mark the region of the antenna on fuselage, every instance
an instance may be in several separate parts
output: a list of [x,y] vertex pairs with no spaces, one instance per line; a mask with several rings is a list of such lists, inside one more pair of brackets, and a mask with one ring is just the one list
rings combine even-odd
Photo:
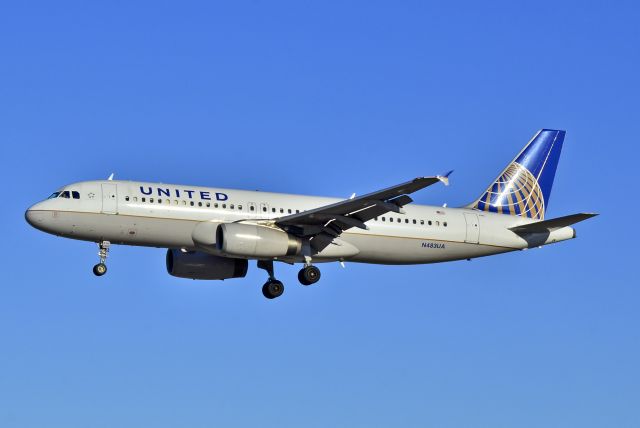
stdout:
[[112,181],[114,177],[114,173],[111,173],[107,180],[110,181]]

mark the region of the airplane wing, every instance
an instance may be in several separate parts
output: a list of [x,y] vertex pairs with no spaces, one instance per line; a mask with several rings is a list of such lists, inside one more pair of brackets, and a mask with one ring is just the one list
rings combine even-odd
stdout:
[[510,228],[510,230],[518,234],[522,234],[552,231],[564,227],[571,225],[598,215],[595,213],[578,213],[580,214],[575,214],[547,220],[531,223]]
[[438,182],[448,185],[448,177],[451,171],[443,176],[419,177],[407,182],[381,190],[328,205],[299,213],[281,217],[275,220],[276,225],[295,236],[310,237],[311,246],[319,252],[344,231],[354,227],[368,229],[365,223],[374,218],[388,212],[404,213],[401,207],[414,201],[407,195]]

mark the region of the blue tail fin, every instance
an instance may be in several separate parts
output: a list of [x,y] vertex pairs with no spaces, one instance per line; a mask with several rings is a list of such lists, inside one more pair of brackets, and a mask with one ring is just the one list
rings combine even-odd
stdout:
[[471,207],[483,211],[514,215],[542,220],[549,201],[550,194],[566,131],[542,129],[538,132],[486,191]]

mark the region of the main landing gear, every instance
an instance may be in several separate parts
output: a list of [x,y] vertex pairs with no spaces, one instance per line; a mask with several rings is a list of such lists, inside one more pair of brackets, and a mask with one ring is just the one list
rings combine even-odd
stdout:
[[314,284],[319,281],[321,275],[320,270],[315,266],[311,265],[307,265],[299,271],[298,275],[298,279],[300,283],[306,286]]
[[98,254],[100,258],[100,262],[93,267],[93,273],[97,276],[103,276],[107,271],[106,261],[108,254],[110,243],[109,241],[102,241],[98,243],[99,248],[99,252]]
[[[269,276],[269,278],[262,288],[262,292],[265,297],[269,299],[273,299],[282,295],[284,291],[284,287],[283,283],[275,278],[274,273],[273,261],[258,260],[257,264],[258,268],[266,270]],[[319,269],[308,261],[298,274],[298,278],[301,284],[306,285],[314,284],[319,281],[321,274]]]
[[282,295],[284,291],[284,286],[281,281],[277,280],[274,275],[273,261],[269,261],[259,260],[257,264],[258,268],[266,270],[269,276],[269,278],[262,288],[262,292],[264,296],[268,299],[273,299]]

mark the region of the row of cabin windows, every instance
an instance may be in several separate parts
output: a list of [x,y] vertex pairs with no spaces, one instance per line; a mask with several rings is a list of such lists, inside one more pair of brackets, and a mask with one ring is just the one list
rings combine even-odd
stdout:
[[[268,212],[268,207],[263,205],[262,207],[262,211],[264,212]],[[283,214],[285,213],[285,209],[284,208],[280,208],[279,207],[279,213]],[[293,214],[293,210],[291,209],[286,209],[286,213],[289,214]],[[272,213],[277,213],[278,211],[275,207],[272,207],[271,209]],[[295,213],[300,213],[300,210],[295,210]],[[254,209],[254,208],[252,205],[251,208],[252,212]]]
[[[229,204],[223,203],[221,204],[217,202],[212,203],[208,201],[203,202],[201,201],[196,202],[192,201],[180,200],[174,199],[173,201],[173,205],[194,206],[211,208],[209,207],[213,206],[214,208],[233,209],[242,210],[243,206],[240,204]],[[140,202],[147,203],[154,203],[168,205],[172,205],[172,200],[170,199],[140,197]],[[137,196],[130,197],[125,195],[125,201],[130,202],[128,201],[137,202],[139,200]]]
[[[411,223],[415,225],[417,225],[419,220],[419,225],[425,225],[425,221],[425,220],[410,219],[406,218],[405,217],[404,222],[405,224],[409,224]],[[391,222],[403,223],[403,219],[398,217],[395,221],[393,217],[389,217],[388,219],[390,223]],[[430,220],[428,220],[427,222],[426,220],[427,225],[432,226],[435,222],[435,226],[440,226],[441,222],[437,219],[434,223]],[[447,227],[448,224],[445,220],[443,223],[442,221],[442,226]],[[382,222],[386,222],[386,217],[382,217],[380,218]],[[376,216],[376,221],[378,221],[378,219]]]
[[[242,210],[243,205],[239,204],[230,204],[214,202],[213,204],[207,200],[206,202],[198,201],[200,202],[190,201],[188,205],[186,200],[181,200],[173,199],[173,205],[194,206],[211,208],[212,204],[214,208],[230,209]],[[140,197],[140,201],[144,203],[148,202],[168,205],[172,204],[170,199]],[[271,207],[272,213],[282,213],[293,214],[293,209],[288,209]],[[419,225],[425,225],[425,220],[420,220],[404,218],[404,223],[417,225],[419,221]],[[137,196],[132,197],[126,196],[125,201],[139,202]],[[394,219],[393,217],[389,217],[389,222],[403,223],[401,218]],[[268,212],[268,207],[263,204],[262,211],[264,212]],[[249,210],[253,212],[255,209],[255,205],[249,205]],[[429,219],[426,223],[430,226],[434,223]],[[386,222],[386,217],[380,217],[382,222]],[[440,221],[435,221],[435,226],[440,226]],[[445,227],[447,227],[447,223],[446,221],[441,223]],[[73,191],[75,200],[79,198],[74,195],[78,193]],[[295,213],[300,213],[300,210],[295,209]],[[374,220],[379,221],[377,217]]]
[[[209,207],[235,210],[233,209],[242,210],[244,205],[240,204],[229,204],[216,202],[212,203],[208,201],[203,202],[201,201],[196,202],[194,201],[179,200],[173,199],[173,205],[194,206],[211,208]],[[136,196],[131,197],[129,196],[125,196],[125,201],[130,202],[137,202],[139,201],[145,203],[154,203],[170,205],[172,200],[170,199],[140,197],[140,199]],[[249,205],[249,210],[252,212],[256,211],[255,205]],[[268,212],[268,208],[264,205],[261,210],[264,212]],[[287,214],[292,214],[294,210],[290,209],[286,209]],[[280,207],[279,212],[281,213],[285,213],[285,209]],[[274,213],[278,212],[276,208],[272,208],[272,212]],[[300,213],[300,210],[295,210],[295,213]]]

